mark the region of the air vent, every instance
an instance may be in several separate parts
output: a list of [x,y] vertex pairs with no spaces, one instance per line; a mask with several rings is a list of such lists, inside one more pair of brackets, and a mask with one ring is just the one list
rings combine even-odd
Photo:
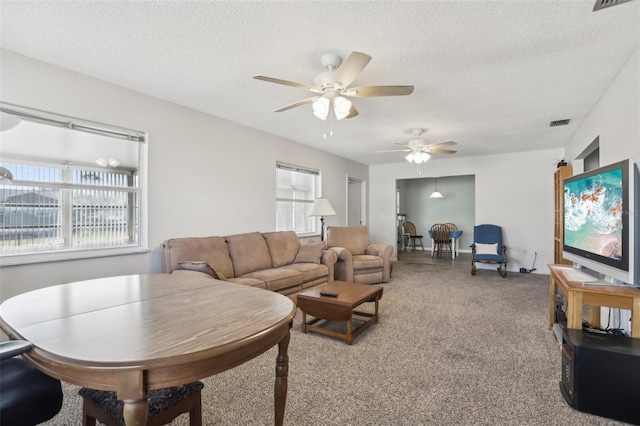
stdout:
[[570,121],[570,119],[564,119],[560,120],[550,121],[550,127],[552,127],[568,125]]
[[629,0],[596,0],[593,11],[595,12],[596,11],[613,6],[626,2],[631,1]]

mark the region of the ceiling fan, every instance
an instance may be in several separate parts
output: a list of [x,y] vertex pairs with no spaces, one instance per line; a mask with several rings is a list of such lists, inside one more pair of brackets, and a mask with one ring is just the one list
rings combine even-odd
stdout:
[[332,110],[338,120],[357,116],[358,112],[349,99],[349,97],[369,97],[410,95],[413,91],[413,86],[363,86],[350,88],[349,86],[359,75],[372,58],[368,55],[358,52],[352,52],[344,61],[338,56],[334,54],[326,54],[321,57],[321,63],[328,70],[316,76],[313,86],[306,84],[259,75],[254,75],[254,79],[305,89],[316,95],[274,110],[274,112],[282,112],[305,104],[312,103],[314,115],[325,121]]
[[446,147],[456,145],[457,143],[453,141],[430,143],[432,144],[427,144],[425,140],[418,138],[425,131],[422,129],[416,129],[412,129],[412,134],[416,137],[405,143],[396,143],[405,148],[403,149],[375,151],[376,153],[395,152],[410,152],[405,158],[409,162],[419,164],[428,161],[431,155],[444,154],[453,154],[458,151],[444,148]]

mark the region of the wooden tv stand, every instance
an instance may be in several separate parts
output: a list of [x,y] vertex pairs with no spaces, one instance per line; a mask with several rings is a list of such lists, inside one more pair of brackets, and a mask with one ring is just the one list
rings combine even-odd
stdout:
[[567,328],[574,329],[582,329],[583,305],[589,306],[589,322],[594,327],[600,327],[600,310],[594,308],[605,307],[619,308],[631,310],[631,337],[640,338],[640,289],[630,287],[583,284],[579,282],[568,281],[562,271],[569,265],[553,265],[548,265],[550,270],[549,305],[549,328],[551,329],[555,321],[555,295],[558,290],[567,297]]

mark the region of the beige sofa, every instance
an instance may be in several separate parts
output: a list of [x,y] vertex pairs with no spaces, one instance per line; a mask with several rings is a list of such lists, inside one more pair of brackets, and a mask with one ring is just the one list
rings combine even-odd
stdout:
[[162,243],[162,265],[164,273],[191,274],[203,274],[212,278],[275,291],[295,299],[295,295],[306,288],[333,281],[335,264],[338,256],[332,251],[324,250],[324,243],[302,245],[294,231],[264,233],[254,232],[228,236],[180,238],[167,240]]
[[391,274],[391,256],[393,252],[393,247],[385,244],[371,244],[366,226],[348,227],[327,227],[325,240],[327,249],[335,252],[339,258],[335,266],[335,280],[372,284],[384,282],[389,282]]

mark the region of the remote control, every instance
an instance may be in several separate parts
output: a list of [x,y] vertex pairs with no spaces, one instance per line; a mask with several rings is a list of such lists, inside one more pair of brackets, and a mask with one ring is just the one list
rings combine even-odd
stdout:
[[322,291],[321,290],[320,295],[324,296],[333,297],[337,297],[338,295],[338,293],[326,291]]

